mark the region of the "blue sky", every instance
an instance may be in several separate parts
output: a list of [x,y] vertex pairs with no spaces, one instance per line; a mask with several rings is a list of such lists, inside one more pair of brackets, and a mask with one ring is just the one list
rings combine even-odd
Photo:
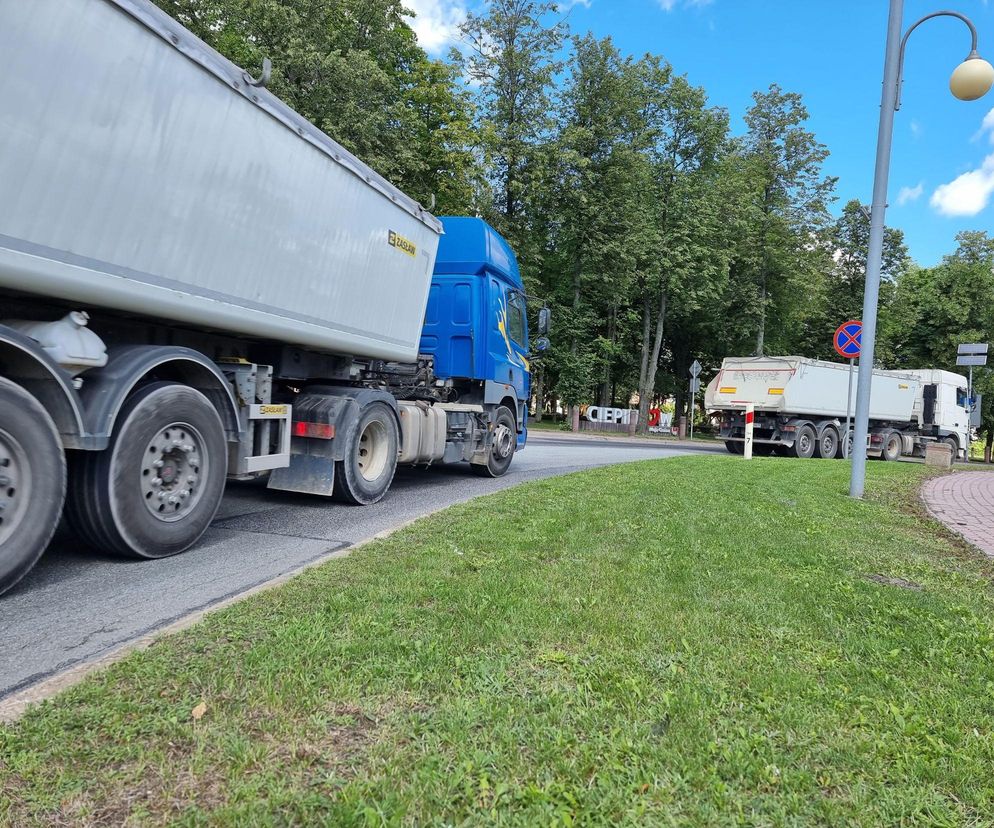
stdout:
[[[801,93],[811,116],[810,127],[831,152],[825,172],[839,177],[837,210],[851,197],[869,203],[872,182],[888,0],[575,0],[568,14],[572,31],[612,37],[623,52],[639,55],[647,51],[662,55],[694,84],[705,86],[712,103],[729,109],[734,131],[742,131],[742,116],[750,104],[752,92],[778,82],[784,89]],[[956,101],[948,91],[948,76],[969,51],[969,30],[958,20],[942,18],[924,23],[909,39],[903,104],[896,121],[887,223],[903,230],[913,258],[923,265],[933,265],[955,248],[954,237],[959,230],[980,229],[994,233],[994,90],[978,102]],[[455,27],[468,9],[482,5],[473,0],[404,0],[418,15],[413,24],[424,47],[438,55],[454,45]],[[905,0],[906,26],[933,10],[950,7],[971,17],[979,29],[981,54],[994,63],[994,0]]]

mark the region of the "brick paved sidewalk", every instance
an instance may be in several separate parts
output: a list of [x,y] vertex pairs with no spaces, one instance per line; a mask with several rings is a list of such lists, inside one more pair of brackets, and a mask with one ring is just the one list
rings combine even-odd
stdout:
[[959,472],[927,480],[923,487],[921,495],[929,511],[939,520],[990,557],[994,557],[994,472]]

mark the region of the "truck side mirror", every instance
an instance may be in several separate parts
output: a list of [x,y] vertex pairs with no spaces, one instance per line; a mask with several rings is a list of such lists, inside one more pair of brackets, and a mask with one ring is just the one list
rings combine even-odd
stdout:
[[538,334],[542,337],[546,336],[549,333],[551,320],[551,310],[547,307],[540,308],[538,319]]
[[536,339],[532,344],[533,350],[539,353],[546,351],[551,346],[550,340],[546,337],[543,336]]

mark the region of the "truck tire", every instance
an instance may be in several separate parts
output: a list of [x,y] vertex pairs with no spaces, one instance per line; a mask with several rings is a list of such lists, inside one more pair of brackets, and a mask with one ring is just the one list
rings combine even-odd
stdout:
[[949,436],[942,439],[942,442],[950,446],[952,451],[952,459],[954,463],[958,460],[959,446],[957,438]]
[[735,455],[739,455],[743,454],[744,448],[744,444],[738,441],[730,440],[726,440],[725,443],[726,450],[731,454]]
[[108,448],[100,452],[77,452],[71,463],[67,515],[71,525],[92,548],[128,557],[155,559],[181,553],[195,544],[207,529],[221,504],[227,472],[227,447],[224,429],[216,409],[201,392],[183,385],[163,382],[149,385],[132,395],[121,410]]
[[815,453],[818,441],[816,432],[813,426],[809,424],[805,424],[800,427],[797,432],[794,444],[794,453],[796,457],[803,459],[809,459],[813,457]]
[[827,459],[834,459],[838,454],[840,441],[839,434],[833,426],[827,426],[823,430],[817,444],[817,453],[820,458]]
[[886,461],[893,461],[897,460],[901,457],[903,448],[903,443],[901,435],[897,432],[890,432],[885,437],[881,454],[880,459]]
[[59,435],[53,422],[45,410],[35,398],[16,384],[0,378],[0,594],[10,589],[32,568],[44,551],[58,525],[66,491],[66,465]]
[[338,500],[357,505],[370,505],[382,499],[388,490],[393,479],[397,465],[399,439],[397,420],[389,406],[383,402],[373,402],[361,411],[347,431],[344,459],[335,463],[334,494]]
[[494,432],[491,442],[491,447],[486,464],[471,464],[472,471],[479,476],[494,478],[503,476],[509,470],[516,448],[516,423],[513,413],[505,406],[499,406],[496,411],[494,423]]

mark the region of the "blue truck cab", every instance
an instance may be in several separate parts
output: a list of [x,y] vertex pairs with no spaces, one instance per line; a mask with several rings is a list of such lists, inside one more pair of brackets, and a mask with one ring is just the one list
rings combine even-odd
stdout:
[[527,403],[530,387],[529,343],[525,292],[514,252],[503,238],[482,219],[466,217],[441,217],[445,232],[441,237],[426,312],[420,347],[421,353],[433,356],[435,376],[465,390],[462,401],[480,403],[489,408],[503,405],[513,412],[517,426],[517,449],[524,448],[527,435]]

